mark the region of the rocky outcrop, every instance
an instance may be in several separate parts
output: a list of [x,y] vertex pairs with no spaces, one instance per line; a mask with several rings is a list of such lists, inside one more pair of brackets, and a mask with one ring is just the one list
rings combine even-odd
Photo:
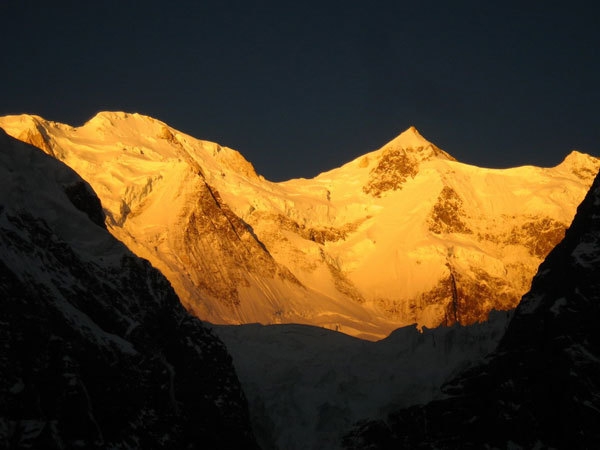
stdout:
[[541,258],[545,257],[563,238],[567,227],[565,224],[547,217],[543,217],[535,219],[529,220],[522,224],[513,228],[507,241],[508,244],[519,245],[524,245],[529,251],[531,255]]
[[0,137],[0,359],[0,448],[89,449],[117,448],[128,449],[151,448],[257,448],[250,428],[246,402],[225,346],[210,330],[184,310],[168,281],[146,261],[137,258],[96,222],[102,214],[97,197],[73,171],[37,149],[12,140],[2,133]]
[[[185,219],[182,241],[175,244],[179,257],[186,267],[194,268],[190,275],[194,283],[204,293],[232,308],[240,304],[239,289],[249,285],[248,275],[269,279],[274,276],[293,283],[300,284],[287,269],[279,266],[253,232],[251,227],[235,214],[222,200],[218,191],[200,179],[197,180],[196,199],[182,215]],[[195,303],[185,301],[186,306],[193,310]]]
[[363,188],[364,192],[378,198],[386,191],[401,189],[403,185],[409,177],[414,177],[418,172],[418,162],[407,150],[400,148],[390,148],[383,152],[376,166],[371,170],[369,180]]
[[429,222],[429,230],[435,234],[448,233],[472,233],[472,231],[468,226],[464,220],[466,215],[463,206],[463,201],[455,190],[448,186],[444,186],[438,197],[437,201],[433,207]]
[[364,222],[370,218],[369,216],[352,223],[348,223],[338,227],[326,226],[311,227],[300,223],[282,214],[269,214],[262,212],[253,212],[251,217],[253,222],[264,221],[274,222],[277,226],[279,231],[284,230],[292,232],[305,239],[322,245],[328,242],[335,242],[344,240]]
[[441,398],[425,405],[399,410],[389,415],[387,421],[361,422],[344,438],[345,447],[351,449],[388,449],[528,448],[598,448],[600,442],[600,364],[600,330],[597,325],[600,320],[600,175],[598,175],[590,191],[579,207],[576,216],[561,242],[545,259],[533,281],[530,292],[523,297],[498,347],[484,362],[465,371],[446,384]]
[[64,187],[64,191],[71,202],[77,209],[85,213],[91,221],[102,228],[106,229],[105,220],[105,214],[102,208],[100,200],[98,198],[93,192],[92,188],[84,180],[80,181]]
[[34,118],[32,121],[33,122],[32,127],[22,131],[18,137],[18,139],[41,149],[48,154],[57,157],[54,147],[50,137],[44,128],[38,120]]
[[[402,185],[410,178],[414,178],[419,170],[420,163],[436,158],[454,160],[452,156],[425,140],[414,127],[411,127],[401,135],[384,146],[375,167],[371,169],[367,183],[362,188],[364,193],[379,197],[386,191],[402,189]],[[368,165],[368,158],[364,157],[364,162]]]

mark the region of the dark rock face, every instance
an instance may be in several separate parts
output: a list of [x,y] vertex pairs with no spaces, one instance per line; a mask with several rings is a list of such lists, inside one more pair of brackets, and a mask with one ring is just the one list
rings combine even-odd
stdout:
[[103,228],[106,228],[105,221],[105,215],[102,209],[100,201],[88,184],[82,180],[83,181],[65,187],[65,193],[73,205],[78,209],[86,214],[92,222]]
[[464,372],[443,387],[445,397],[423,406],[416,406],[390,414],[387,421],[361,422],[345,437],[344,446],[351,449],[404,448],[442,449],[489,448],[558,448],[567,449],[600,448],[600,318],[600,175],[598,175],[562,242],[548,255],[533,281],[531,291],[523,297],[507,330],[497,349],[483,363]]
[[[25,448],[45,449],[96,448],[144,449],[163,448],[257,448],[249,424],[246,401],[225,347],[213,333],[185,311],[167,280],[147,262],[136,257],[90,220],[101,216],[100,204],[74,172],[36,149],[11,141],[3,134],[0,138],[0,173],[2,180],[0,206],[0,449]],[[52,186],[53,177],[77,188],[67,196],[62,185]],[[85,244],[97,243],[95,256],[75,241],[86,236]],[[84,201],[86,215],[81,214],[68,199],[74,197]],[[52,204],[27,200],[41,195],[36,186],[52,199]],[[64,226],[70,219],[82,234],[75,238]],[[42,169],[40,173],[21,173],[30,166]],[[23,159],[27,162],[16,168],[6,164]],[[39,210],[32,208],[35,204],[45,205]]]

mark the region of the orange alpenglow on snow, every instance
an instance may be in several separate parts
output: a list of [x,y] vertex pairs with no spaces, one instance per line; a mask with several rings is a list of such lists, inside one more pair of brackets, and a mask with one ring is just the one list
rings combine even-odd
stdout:
[[575,151],[553,169],[528,166],[506,169],[487,169],[461,163],[425,139],[413,126],[381,148],[310,179],[297,179],[276,183],[263,179],[238,151],[186,135],[151,117],[119,112],[102,112],[78,128],[26,115],[1,117],[0,126],[13,136],[31,143],[69,165],[91,184],[103,203],[109,231],[138,255],[147,259],[165,274],[188,310],[205,320],[219,324],[264,323],[300,323],[324,327],[371,340],[383,338],[396,328],[414,323],[429,328],[458,322],[465,324],[485,320],[492,309],[507,310],[515,307],[544,257],[563,236],[600,166],[598,159]]

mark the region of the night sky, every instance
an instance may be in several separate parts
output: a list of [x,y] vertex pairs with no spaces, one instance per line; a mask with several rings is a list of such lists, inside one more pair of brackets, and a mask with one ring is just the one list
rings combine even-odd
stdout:
[[0,0],[0,114],[30,113],[73,125],[81,125],[100,110],[120,110],[151,115],[186,133],[239,150],[269,180],[314,176],[377,148],[413,124],[428,139],[463,162],[494,168],[528,164],[547,166],[557,165],[572,148],[600,156],[600,19],[595,2],[456,2],[348,1],[344,2],[162,1],[64,1]]

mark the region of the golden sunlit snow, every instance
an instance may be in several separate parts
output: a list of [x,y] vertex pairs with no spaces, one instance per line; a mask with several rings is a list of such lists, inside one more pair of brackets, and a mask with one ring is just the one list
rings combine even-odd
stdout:
[[8,133],[38,147],[68,164],[93,186],[105,208],[109,230],[136,253],[149,260],[168,277],[188,310],[213,323],[300,323],[318,325],[368,339],[379,339],[397,327],[413,323],[427,327],[484,320],[491,309],[511,309],[528,289],[531,278],[545,255],[562,237],[600,166],[598,159],[574,151],[556,168],[522,167],[510,169],[488,169],[462,164],[426,140],[413,126],[383,147],[311,179],[296,179],[276,184],[262,178],[237,151],[188,136],[157,120],[136,114],[104,112],[77,128],[26,115],[0,117],[0,124]]

